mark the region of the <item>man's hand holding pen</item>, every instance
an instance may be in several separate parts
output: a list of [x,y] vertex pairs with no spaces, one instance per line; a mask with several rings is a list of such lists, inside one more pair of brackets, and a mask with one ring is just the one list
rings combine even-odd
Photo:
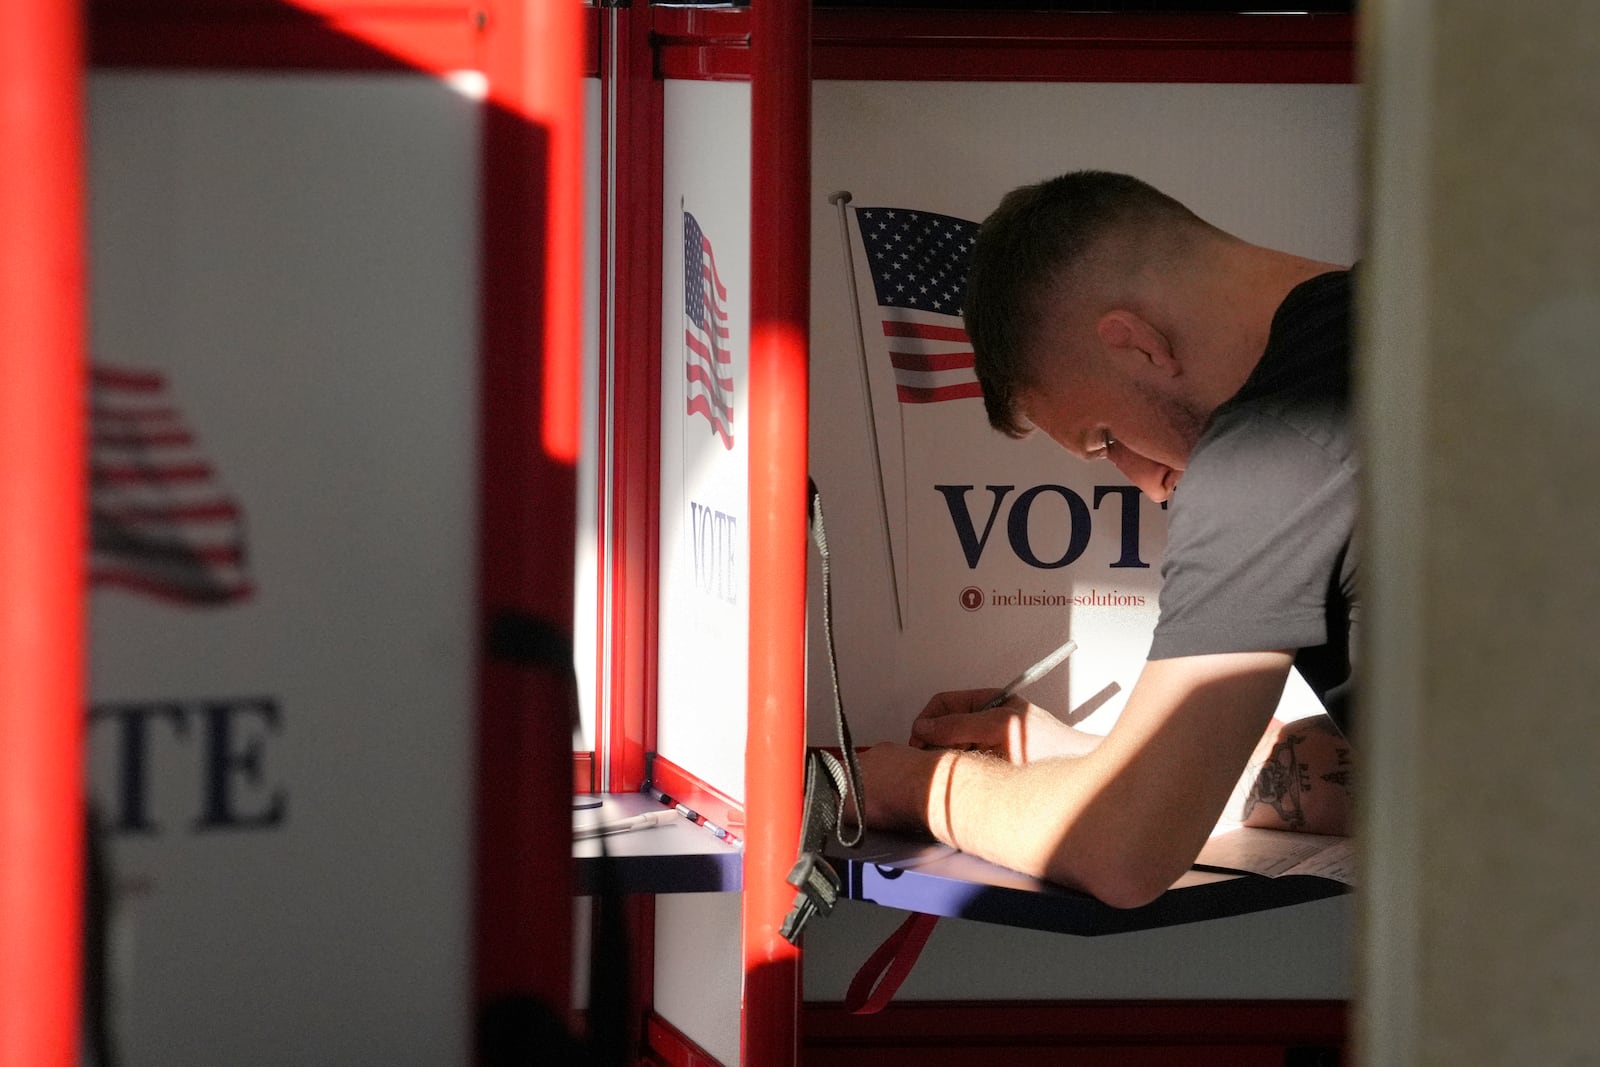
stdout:
[[933,697],[913,722],[909,745],[877,744],[859,752],[867,802],[866,819],[870,827],[910,831],[934,825],[940,813],[931,808],[947,795],[954,762],[962,752],[986,753],[1017,766],[1045,759],[1083,755],[1097,745],[1101,738],[1067,726],[1048,712],[1016,696],[1018,691],[1046,676],[1074,652],[1077,643],[1069,639],[1002,687],[942,692]]
[[1049,712],[1014,695],[995,708],[987,706],[997,692],[993,688],[944,692],[935,696],[913,722],[909,744],[914,748],[973,750],[986,752],[1018,765],[1065,756],[1082,756],[1097,745],[1102,738],[1066,725]]
[[1016,697],[998,707],[975,711],[997,691],[992,688],[939,693],[914,722],[910,744],[878,743],[857,752],[865,785],[867,826],[880,829],[915,833],[949,823],[950,781],[957,759],[1003,760],[1016,765],[1054,758],[1080,756],[1094,748],[1102,738],[1067,726],[1045,710]]
[[914,722],[909,744],[881,743],[859,750],[858,757],[866,781],[867,823],[872,828],[906,831],[923,831],[937,814],[929,808],[945,797],[952,761],[975,749],[968,758],[998,758],[1017,765],[1053,758],[1079,756],[1093,749],[1102,738],[1067,726],[1045,710],[1014,696],[1005,705],[976,711],[998,691],[992,688],[938,693]]

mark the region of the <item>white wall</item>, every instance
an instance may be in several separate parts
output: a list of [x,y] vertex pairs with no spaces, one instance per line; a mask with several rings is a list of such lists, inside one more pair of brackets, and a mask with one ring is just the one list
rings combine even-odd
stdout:
[[734,1067],[740,1063],[740,1008],[742,1001],[742,975],[740,894],[734,893],[663,894],[656,900],[656,929],[653,1009],[722,1064]]

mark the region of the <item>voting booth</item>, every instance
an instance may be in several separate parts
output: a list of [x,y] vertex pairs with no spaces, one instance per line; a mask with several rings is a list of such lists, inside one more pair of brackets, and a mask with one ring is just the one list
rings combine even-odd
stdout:
[[[1111,469],[987,428],[958,311],[972,232],[1007,189],[1077,168],[1132,172],[1244,239],[1339,263],[1359,254],[1358,112],[1349,17],[874,10],[759,1],[748,8],[502,4],[271,5],[230,12],[92,5],[86,127],[90,246],[87,763],[109,874],[104,1017],[127,1064],[454,1063],[550,1022],[582,1032],[594,968],[621,978],[623,1045],[656,1063],[925,1062],[929,1051],[1161,1057],[1182,1046],[1194,1063],[1280,1062],[1291,1047],[1338,1054],[1350,990],[1348,879],[1195,869],[1152,906],[1125,912],[926,843],[884,838],[830,852],[846,898],[791,945],[778,931],[793,898],[805,748],[837,744],[819,558],[805,537],[810,478],[826,512],[838,686],[858,744],[897,739],[936,690],[999,684],[1070,636],[1080,651],[1026,694],[1087,730],[1108,730],[1136,679],[1155,619],[1166,514]],[[912,912],[940,920],[887,1009],[858,1016],[844,1005],[867,956]],[[1294,679],[1283,714],[1319,711]],[[591,836],[594,826],[631,818],[640,830]]]
[[[1350,902],[1337,878],[1257,878],[1197,869],[1152,906],[1129,913],[922,843],[870,839],[863,850],[834,850],[848,900],[806,927],[798,996],[764,982],[751,945],[770,937],[772,916],[752,916],[751,893],[785,873],[799,835],[756,795],[775,776],[799,773],[798,751],[762,761],[793,723],[794,692],[776,686],[771,660],[806,664],[806,745],[837,745],[817,554],[798,538],[806,516],[787,441],[805,435],[804,471],[818,483],[827,519],[840,688],[857,743],[905,739],[911,719],[936,690],[1000,684],[1070,635],[1081,651],[1027,694],[1091,732],[1110,728],[1143,662],[1155,616],[1166,515],[1108,466],[1078,462],[1045,440],[1010,441],[987,427],[958,313],[965,253],[976,225],[1009,188],[1077,168],[1126,171],[1146,179],[1245,240],[1345,263],[1358,255],[1358,124],[1348,19],[815,11],[805,58],[767,53],[759,4],[753,11],[667,10],[603,13],[602,36],[619,52],[616,144],[646,147],[606,175],[617,201],[660,210],[659,226],[619,220],[660,242],[618,252],[618,336],[635,301],[661,317],[615,357],[615,419],[635,457],[609,469],[608,494],[641,513],[652,566],[612,596],[654,605],[614,614],[608,653],[632,645],[634,660],[611,664],[619,688],[636,684],[640,707],[601,706],[602,733],[633,751],[596,756],[603,792],[645,795],[616,813],[675,807],[686,823],[672,837],[618,836],[611,847],[653,895],[641,938],[649,954],[646,1044],[659,1055],[764,1063],[792,1042],[803,1059],[871,1047],[874,1059],[955,1046],[1073,1048],[1093,1042],[1213,1044],[1221,1057],[1282,1054],[1285,1044],[1338,1048],[1349,985]],[[946,916],[888,1010],[860,1017],[843,1007],[869,953],[913,912]],[[806,278],[807,372],[803,395],[763,345],[762,330],[799,276]],[[809,225],[802,250],[791,248],[755,199],[782,188]],[[803,553],[807,568],[805,640],[771,622]],[[788,128],[761,103],[782,76],[809,105],[804,128]],[[1290,720],[1322,711],[1296,676],[1279,715]],[[698,869],[678,854],[699,832],[705,857]],[[653,368],[623,368],[631,351],[660,352]],[[761,406],[774,379],[789,389],[776,409]],[[804,180],[783,169],[807,140]],[[580,877],[595,851],[580,844]]]
[[[23,784],[48,755],[70,770],[71,796],[7,798],[4,1041],[8,1063],[462,1063],[540,1017],[565,1030],[570,986],[570,748],[576,708],[572,645],[582,370],[595,344],[595,242],[585,268],[584,151],[598,93],[597,43],[578,6],[510,3],[458,8],[402,4],[94,4],[7,20],[7,100],[62,101],[28,143],[4,128],[16,158],[82,155],[46,175],[65,208],[49,242],[6,244],[7,278],[38,279],[32,301],[84,326],[81,344],[6,345],[8,399],[57,374],[74,400],[48,415],[61,443],[22,438],[7,450],[7,477],[50,463],[82,505],[46,542],[12,539],[22,516],[8,507],[7,550],[82,614],[45,659],[14,638],[44,619],[21,585],[8,583],[7,679],[50,681],[69,703],[42,717],[31,699],[8,700],[6,782]],[[82,280],[18,251],[75,249],[86,245]],[[68,985],[29,969],[43,929],[58,939],[44,955]]]

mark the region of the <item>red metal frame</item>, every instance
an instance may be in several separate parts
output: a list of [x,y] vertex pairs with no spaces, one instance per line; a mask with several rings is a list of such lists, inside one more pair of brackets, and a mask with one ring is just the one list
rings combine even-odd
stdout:
[[10,4],[0,20],[0,157],[18,162],[0,169],[0,442],[0,698],[0,1036],[0,1062],[7,1067],[63,1067],[78,1062],[86,825],[83,794],[84,561],[86,540],[83,209],[81,18],[72,4]]
[[653,22],[657,72],[660,77],[675,79],[748,81],[751,75],[750,24],[749,10],[707,10],[658,8]]
[[214,69],[422,70],[436,73],[474,68],[478,43],[487,26],[478,18],[481,6],[447,0],[384,0],[380,3],[351,0],[92,0],[89,5],[90,59],[98,67]]
[[641,1067],[723,1067],[718,1061],[679,1030],[660,1016],[651,1013],[645,1019],[644,1045],[639,1062]]
[[833,10],[817,14],[815,77],[822,79],[1012,81],[1340,83],[1354,80],[1354,19],[1349,15],[1275,16],[1136,14],[1131,15],[1016,12],[962,12],[928,13]]
[[[1295,83],[1347,83],[1355,79],[1354,17],[1334,14],[1301,16],[1064,14],[1036,12],[822,10],[814,14],[812,77],[823,80]],[[663,77],[699,80],[749,80],[752,61],[745,13],[672,10],[657,14],[658,66]]]
[[[595,652],[602,699],[596,701],[597,790],[632,793],[647,780],[647,754],[654,749],[658,639],[657,621],[659,558],[663,92],[652,65],[651,8],[643,5],[597,12],[597,63],[601,79],[601,361],[598,402],[601,424],[596,447],[600,473],[597,560],[602,592]],[[630,1052],[648,1047],[644,1021],[652,1016],[655,930],[653,897],[635,896],[623,903],[630,931],[631,1010],[641,1029],[628,1035]]]
[[662,241],[662,85],[653,73],[650,7],[607,9],[601,31],[603,73],[602,170],[611,176],[610,199],[602,204],[602,278],[608,280],[601,307],[602,357],[611,361],[611,375],[601,374],[600,418],[611,421],[610,433],[603,425],[598,444],[601,494],[599,574],[609,586],[609,604],[602,605],[598,676],[608,691],[597,712],[606,718],[596,735],[605,739],[603,787],[614,792],[634,792],[645,782],[647,753],[654,748],[656,686],[659,522]]
[[482,621],[508,614],[525,620],[551,639],[545,663],[481,661],[475,790],[476,878],[474,894],[475,1002],[482,1007],[533,998],[564,1020],[570,1000],[571,916],[567,909],[547,905],[570,898],[570,775],[550,772],[571,751],[570,716],[576,701],[572,674],[558,647],[564,634],[570,657],[579,355],[581,351],[583,130],[581,9],[577,4],[508,2],[490,7],[479,62],[490,86],[483,131],[481,449],[479,600]]
[[[437,74],[478,68],[482,38],[496,29],[484,4],[435,0],[89,0],[88,48],[91,66],[102,68],[240,70],[425,71]],[[584,9],[584,74],[595,77],[599,72],[598,9]]]
[[751,256],[749,399],[749,705],[745,765],[747,834],[743,859],[742,940],[744,975],[741,1043],[743,1063],[790,1064],[796,1060],[800,984],[799,951],[778,933],[795,891],[785,880],[796,856],[802,811],[805,738],[806,526],[809,414],[810,143],[811,139],[810,0],[768,0],[753,7],[751,21],[752,107],[751,234],[760,236],[763,254]]

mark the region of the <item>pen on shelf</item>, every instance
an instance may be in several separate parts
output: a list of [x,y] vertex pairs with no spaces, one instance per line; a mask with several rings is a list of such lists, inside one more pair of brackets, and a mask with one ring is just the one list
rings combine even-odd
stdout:
[[1003,704],[1022,689],[1038,681],[1048,674],[1073,653],[1077,647],[1076,640],[1069,639],[1009,682],[996,696],[975,710],[980,711],[990,710]]
[[665,804],[692,824],[702,827],[719,839],[731,844],[738,843],[738,838],[726,829],[713,823],[710,819],[684,804],[677,802],[669,795],[647,784],[640,789],[659,803]]
[[621,819],[573,828],[573,840],[579,840],[622,833],[651,827],[665,823],[670,817],[670,812],[650,812]]
[[727,841],[732,841],[736,840],[727,830],[715,824],[708,818],[680,803],[675,805],[675,810],[690,822],[704,828],[717,838]]

